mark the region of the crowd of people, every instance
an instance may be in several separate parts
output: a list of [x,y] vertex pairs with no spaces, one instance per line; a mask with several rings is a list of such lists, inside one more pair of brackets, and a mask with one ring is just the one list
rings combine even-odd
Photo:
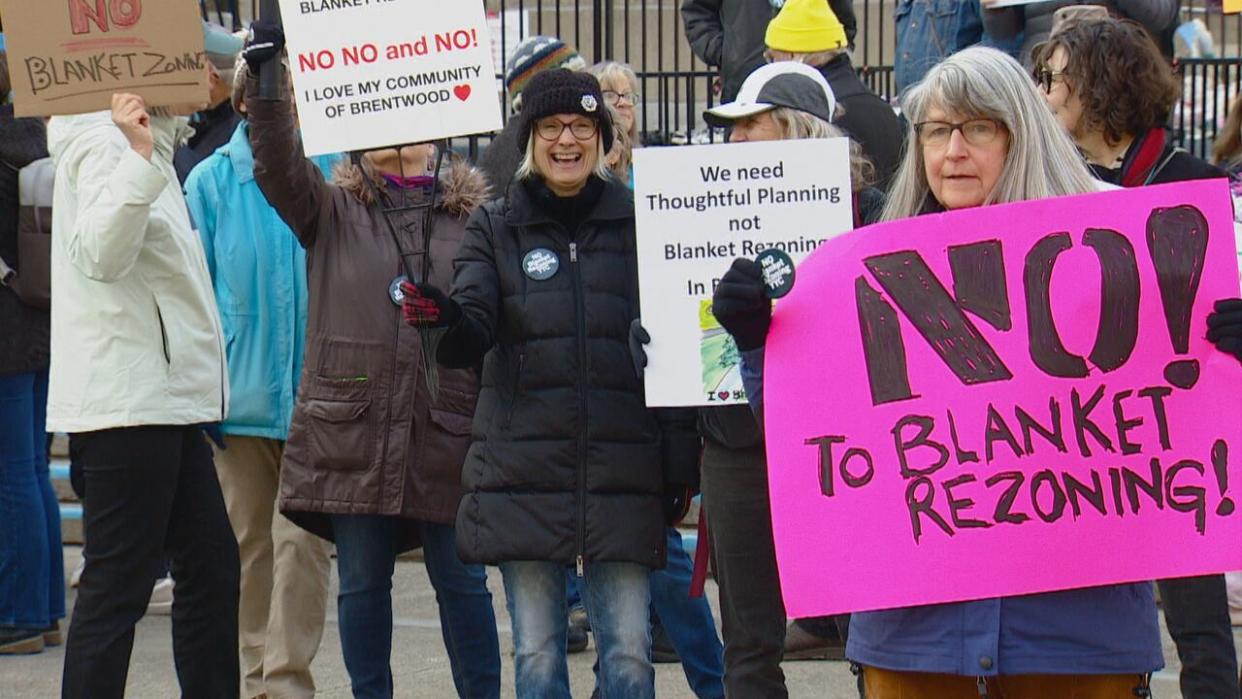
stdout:
[[[632,150],[642,147],[640,79],[623,62],[589,63],[557,36],[528,37],[509,56],[503,81],[514,111],[474,164],[440,140],[310,158],[303,155],[280,25],[259,20],[242,40],[205,23],[210,103],[156,108],[134,94],[114,94],[110,111],[44,119],[14,118],[11,103],[0,106],[0,584],[0,654],[33,653],[64,642],[63,697],[123,697],[136,627],[161,579],[171,577],[173,652],[183,697],[313,697],[334,551],[341,651],[355,697],[411,695],[392,681],[393,575],[398,554],[421,547],[457,694],[475,699],[500,696],[502,661],[488,574],[499,573],[512,626],[517,697],[570,697],[566,655],[596,643],[596,697],[654,697],[653,661],[680,660],[691,692],[702,699],[788,696],[781,661],[800,656],[849,660],[867,699],[1150,697],[1149,675],[1163,666],[1156,590],[1181,662],[1181,690],[1187,699],[1241,696],[1225,575],[1213,575],[796,620],[787,619],[773,542],[763,424],[763,358],[772,310],[757,263],[740,257],[722,272],[711,309],[739,350],[750,406],[648,409],[644,396],[647,333],[639,316]],[[702,115],[730,143],[848,137],[854,227],[934,213],[1161,183],[1232,176],[1242,194],[1242,97],[1233,105],[1210,164],[1174,146],[1167,128],[1181,89],[1168,59],[1177,3],[1131,0],[1090,7],[1054,2],[991,9],[989,1],[899,0],[899,105],[869,92],[852,64],[853,4],[834,0],[683,0],[686,36],[697,55],[722,72],[722,102]],[[47,157],[54,168],[49,307],[19,287],[19,171]],[[84,566],[68,630],[59,512],[48,474],[48,432],[68,432],[74,484],[84,502]],[[1206,339],[1242,362],[1242,299],[1217,299]],[[700,536],[693,560],[677,528],[701,493]],[[719,587],[719,631],[701,588],[707,563]],[[11,94],[0,52],[0,94]]]

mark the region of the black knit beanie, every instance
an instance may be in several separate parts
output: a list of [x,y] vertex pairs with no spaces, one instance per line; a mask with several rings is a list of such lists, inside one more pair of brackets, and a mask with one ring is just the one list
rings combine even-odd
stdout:
[[596,121],[601,135],[604,152],[610,151],[613,144],[613,127],[604,102],[598,80],[590,74],[562,69],[540,72],[532,78],[522,92],[522,108],[519,114],[520,124],[518,148],[524,154],[536,121],[545,117],[560,114],[576,114],[585,116]]

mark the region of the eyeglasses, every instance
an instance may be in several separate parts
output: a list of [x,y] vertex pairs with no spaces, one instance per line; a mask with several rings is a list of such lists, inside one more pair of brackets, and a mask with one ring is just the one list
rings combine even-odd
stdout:
[[949,144],[953,131],[960,131],[963,137],[968,144],[976,146],[983,146],[992,143],[1004,127],[997,121],[990,119],[973,119],[959,123],[955,123],[940,121],[932,121],[922,122],[915,125],[916,133],[920,142],[924,147],[943,148]]
[[623,100],[631,106],[636,106],[641,99],[641,95],[636,92],[618,92],[611,90],[603,90],[602,95],[606,103],[610,106],[617,107]]
[[567,128],[574,138],[580,141],[587,141],[596,135],[598,128],[595,121],[582,119],[567,123],[554,119],[548,119],[538,123],[535,130],[541,139],[552,142],[558,141]]
[[1046,93],[1050,93],[1054,82],[1058,79],[1064,80],[1063,76],[1065,75],[1065,71],[1054,71],[1050,69],[1044,68],[1033,71],[1033,77],[1040,88]]

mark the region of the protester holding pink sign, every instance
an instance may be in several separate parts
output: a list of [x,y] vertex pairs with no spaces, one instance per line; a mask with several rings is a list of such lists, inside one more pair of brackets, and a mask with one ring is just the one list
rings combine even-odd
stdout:
[[[946,534],[938,524],[902,504],[900,522],[874,508],[856,510],[868,529],[906,528],[943,553],[892,579],[887,591],[869,579],[872,604],[854,608],[883,609],[853,614],[846,657],[862,665],[868,699],[899,697],[1147,697],[1147,675],[1163,665],[1151,583],[1132,583],[1005,597],[970,594],[987,587],[976,583],[1010,570],[1015,579],[1050,580],[1045,569],[1104,568],[1108,561],[1076,559],[1069,545],[1056,559],[1041,555],[1038,548],[982,550],[966,567],[944,541],[960,542],[971,530],[968,519],[951,515],[958,530]],[[972,48],[955,55],[933,69],[905,101],[915,138],[899,171],[884,214],[885,220],[1091,192],[1099,187],[1016,61],[992,49]],[[807,375],[793,376],[779,364],[766,367],[774,397],[765,420],[772,467],[773,526],[787,607],[792,614],[823,613],[834,609],[815,600],[830,597],[829,585],[859,587],[844,574],[816,589],[814,572],[797,566],[806,560],[784,546],[793,541],[814,542],[839,549],[843,569],[863,565],[883,537],[869,543],[853,538],[835,542],[785,529],[798,515],[778,509],[801,497],[788,490],[795,477],[775,442],[784,425],[799,420],[796,411],[822,414],[822,407],[776,399]],[[750,303],[714,303],[718,320],[743,345],[757,348],[743,355],[743,373],[753,406],[761,408],[764,352],[770,321],[769,303],[759,295]],[[771,356],[818,355],[832,366],[843,411],[856,391],[851,369],[834,362],[835,352],[797,344],[796,319],[815,316],[833,299],[805,291],[821,288],[817,282],[783,300],[791,321],[770,337]],[[869,406],[879,391],[878,404],[920,398],[902,378],[905,356],[862,386]],[[875,293],[882,317],[859,310],[853,335],[890,332],[889,342],[871,346],[874,356],[901,344],[896,316],[881,311],[889,302]],[[1241,324],[1229,312],[1210,315],[1208,338],[1228,352]],[[942,599],[973,600],[902,607],[913,599],[911,578],[935,588],[940,578],[953,581]],[[975,259],[979,264],[960,275],[954,291],[960,299],[989,277],[987,259]],[[842,471],[837,488],[856,488],[869,471],[857,462]],[[953,371],[1007,372],[981,353]],[[920,279],[916,260],[908,259],[886,279],[894,283]],[[720,285],[762,285],[736,263]],[[946,219],[944,228],[923,228],[938,241],[977,216]],[[1067,359],[1051,345],[1036,352],[1032,339],[1031,361],[1053,364]],[[1213,299],[1226,290],[1218,275],[1203,284],[1201,295]],[[1090,357],[1097,371],[1108,371],[1114,359],[1104,348]],[[918,451],[903,468],[925,468],[932,448]],[[1229,527],[1223,502],[1206,527]],[[934,352],[919,352],[909,362],[939,362]],[[816,255],[799,269],[811,283]],[[1176,379],[1187,364],[1173,361],[1167,374]],[[851,276],[847,285],[868,299],[871,295]],[[953,441],[960,463],[971,443]],[[1008,236],[1002,227],[994,232],[997,250]],[[1143,311],[1160,306],[1159,294],[1153,294]],[[914,437],[895,428],[888,441]],[[1121,322],[1106,340],[1125,336]],[[947,337],[938,350],[963,344]],[[931,287],[917,284],[922,296],[934,296]],[[990,312],[976,305],[970,311],[984,317]],[[1018,336],[1028,316],[1017,315]],[[1224,420],[1237,411],[1220,406]],[[857,423],[844,413],[832,420]],[[1220,212],[1210,209],[1207,220],[1218,220]],[[1039,310],[1028,298],[1027,315]],[[1055,584],[1026,589],[1056,590]],[[877,481],[890,476],[870,471]]]

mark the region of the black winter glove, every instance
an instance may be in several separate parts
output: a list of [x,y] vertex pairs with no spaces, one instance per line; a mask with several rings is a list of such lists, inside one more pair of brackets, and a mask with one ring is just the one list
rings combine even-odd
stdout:
[[771,321],[771,303],[766,294],[766,290],[760,266],[751,259],[737,258],[716,287],[713,297],[712,311],[717,320],[734,338],[739,350],[744,352],[764,346]]
[[282,26],[274,22],[266,20],[260,20],[251,23],[248,38],[241,54],[247,64],[252,75],[258,75],[262,65],[268,61],[280,56],[285,46],[285,37]]
[[421,281],[416,285],[406,281],[401,283],[401,289],[404,294],[403,309],[404,321],[409,325],[419,327],[451,327],[457,324],[462,318],[461,306],[435,286]]
[[655,411],[661,426],[661,456],[664,485],[663,505],[666,523],[671,527],[684,518],[692,499],[699,489],[702,440],[697,431],[697,410],[684,408],[662,408]]
[[1242,362],[1242,299],[1233,298],[1217,300],[1214,305],[1214,310],[1207,317],[1208,330],[1206,337],[1211,342],[1221,351],[1228,353]]
[[641,324],[641,319],[635,318],[631,324],[628,338],[629,348],[634,369],[639,381],[643,380],[645,368],[648,362],[644,346],[649,343],[651,339],[649,334]]

